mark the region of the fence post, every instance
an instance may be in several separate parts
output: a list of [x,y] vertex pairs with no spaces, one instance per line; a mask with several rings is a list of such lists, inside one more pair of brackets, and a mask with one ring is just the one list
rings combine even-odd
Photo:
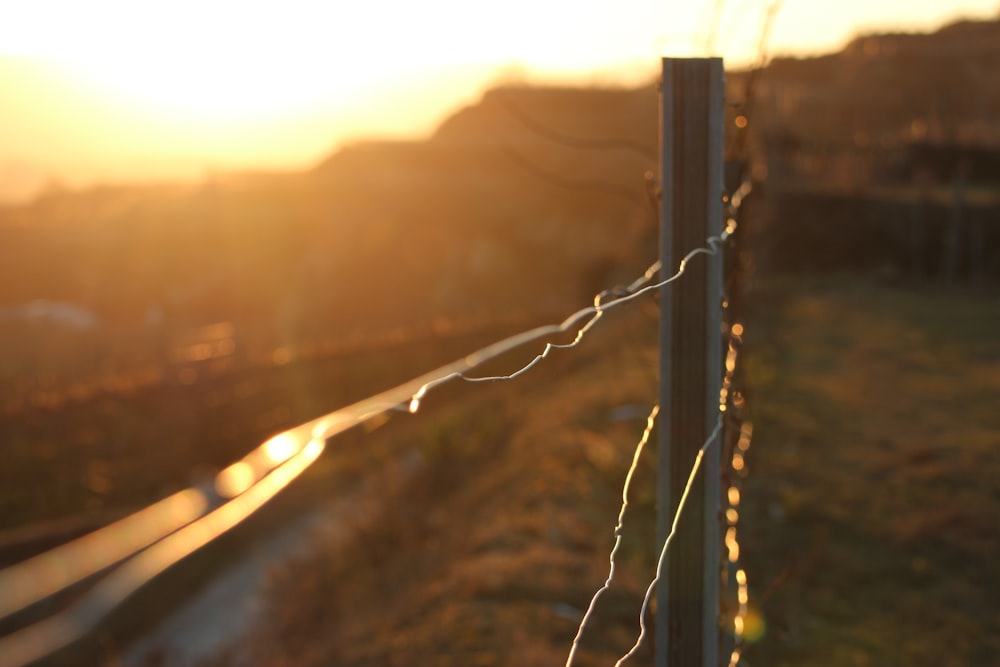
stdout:
[[[691,466],[700,448],[717,424],[723,350],[721,330],[722,254],[697,257],[689,262],[683,278],[661,289],[660,410],[658,432],[658,545],[666,538]],[[724,76],[721,58],[663,59],[661,91],[661,255],[663,278],[673,273],[686,253],[705,244],[707,238],[722,233]],[[670,548],[656,596],[655,627],[655,667],[714,667],[718,666],[720,563],[720,446],[715,442],[706,455]]]

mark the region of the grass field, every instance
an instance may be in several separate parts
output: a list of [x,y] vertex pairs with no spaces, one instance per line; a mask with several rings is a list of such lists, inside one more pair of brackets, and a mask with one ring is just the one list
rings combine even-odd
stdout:
[[[994,557],[1000,547],[1000,413],[993,407],[1000,385],[1000,306],[989,292],[929,287],[889,287],[853,277],[776,280],[755,290],[747,356],[756,428],[744,498],[743,551],[749,568],[753,605],[766,622],[763,636],[744,653],[749,665],[988,665],[1000,660],[1000,566]],[[319,546],[314,556],[272,576],[272,626],[255,635],[254,649],[263,665],[548,665],[564,663],[581,610],[604,578],[622,477],[641,427],[641,420],[612,424],[606,416],[618,405],[649,404],[655,399],[655,325],[647,312],[550,366],[485,396],[430,410],[423,425],[386,447],[419,451],[418,472],[388,488],[382,510],[359,520],[349,537]],[[635,483],[617,582],[602,602],[576,665],[612,664],[636,638],[638,601],[652,568],[652,452],[648,452]]]
[[[994,408],[1000,388],[1000,301],[987,290],[882,284],[856,276],[764,280],[752,293],[745,358],[755,430],[742,504],[741,539],[754,610],[764,619],[764,633],[744,653],[747,665],[991,665],[1000,662],[1000,565],[995,557],[1000,549],[1000,412]],[[429,395],[418,415],[395,417],[372,434],[359,430],[333,440],[320,464],[297,489],[287,511],[296,512],[346,488],[368,485],[370,499],[335,537],[314,545],[313,552],[269,573],[268,622],[209,665],[227,665],[243,654],[264,667],[326,665],[560,665],[565,662],[581,613],[605,579],[624,475],[657,389],[656,308],[648,302],[607,318],[578,349],[560,352],[515,382],[486,385],[453,384]],[[613,664],[635,641],[641,596],[653,572],[654,445],[643,456],[630,498],[616,582],[602,599],[575,664],[580,666]],[[104,634],[108,656],[137,628]],[[224,541],[209,554],[217,568],[233,545]],[[155,586],[133,604],[143,606],[158,598]],[[127,604],[118,617],[135,617]],[[634,664],[649,664],[647,651]]]
[[769,624],[764,640],[747,652],[749,662],[759,665],[985,665],[1000,661],[1000,604],[995,596],[1000,582],[1000,412],[996,408],[1000,385],[1000,298],[985,289],[877,285],[857,278],[773,281],[758,291],[750,357],[757,429],[749,479],[745,548],[756,600]]

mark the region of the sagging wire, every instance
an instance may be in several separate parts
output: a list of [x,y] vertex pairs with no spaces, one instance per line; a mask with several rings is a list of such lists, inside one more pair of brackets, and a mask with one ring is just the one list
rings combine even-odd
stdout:
[[[647,589],[639,615],[640,633],[633,647],[616,662],[616,667],[622,665],[636,654],[648,633],[645,619],[652,594],[662,577],[667,553],[673,540],[688,497],[706,452],[723,431],[728,406],[733,405],[742,410],[745,401],[739,392],[731,392],[738,354],[738,344],[742,342],[743,325],[738,323],[731,327],[731,338],[725,364],[726,371],[720,390],[719,416],[715,427],[698,452],[690,472],[658,559],[656,575]],[[738,512],[741,496],[739,487],[732,481],[726,493],[728,505],[724,514],[727,526],[725,542],[728,563],[736,568],[737,596],[738,606],[733,621],[734,648],[730,656],[729,667],[737,667],[742,654],[749,601],[747,572],[739,563],[740,551],[737,535]],[[622,504],[614,531],[615,541],[610,556],[610,570],[604,585],[595,593],[579,627],[565,666],[570,667],[588,622],[601,595],[609,589],[615,574],[615,559],[621,543],[624,518],[628,503],[628,493],[639,457],[652,432],[659,409],[657,404],[647,418],[646,427],[638,443],[623,487]],[[732,455],[731,464],[734,471],[741,472],[745,469],[744,457],[749,448],[753,425],[745,419],[740,426],[739,438]]]
[[[578,150],[596,150],[601,151],[620,150],[633,152],[651,161],[658,159],[656,149],[637,141],[625,138],[585,137],[570,135],[542,123],[528,114],[504,95],[496,97],[502,107],[530,131],[542,138],[559,145]],[[539,167],[518,153],[510,145],[503,143],[502,151],[517,165],[537,177],[555,186],[568,189],[598,192],[623,198],[641,205],[640,199],[628,188],[606,181],[567,178]],[[644,173],[646,192],[654,216],[658,219],[659,200],[654,181],[652,167]]]
[[[737,349],[731,340],[726,360],[726,372],[720,392],[720,412],[717,425],[697,454],[672,522],[670,531],[660,553],[656,576],[647,589],[640,615],[640,635],[632,649],[616,662],[616,667],[631,658],[640,647],[647,632],[645,618],[652,593],[661,577],[667,551],[676,531],[686,501],[706,451],[719,436],[724,426],[723,418],[731,398],[733,404],[742,407],[743,399],[739,394],[729,395],[736,367]],[[602,587],[596,591],[581,621],[571,647],[565,666],[571,667],[584,633],[600,598],[610,588],[616,572],[616,556],[620,548],[631,483],[644,447],[652,433],[660,405],[654,405],[646,420],[646,425],[634,451],[632,461],[623,485],[621,506],[613,533],[614,543],[610,553],[609,573]],[[728,506],[725,513],[727,524],[725,543],[728,553],[728,562],[736,567],[738,609],[733,622],[733,631],[736,642],[730,658],[729,667],[737,667],[742,653],[745,622],[748,611],[748,588],[746,571],[739,564],[739,546],[736,530],[741,491],[733,482],[726,492]],[[739,441],[733,453],[732,466],[734,470],[744,471],[743,457],[749,447],[752,426],[748,420],[741,424]],[[731,330],[732,339],[742,343],[743,326],[737,323]]]
[[[504,95],[497,95],[496,99],[502,107],[531,132],[553,143],[577,150],[597,150],[601,151],[620,150],[633,152],[651,161],[658,159],[656,150],[638,141],[625,138],[585,137],[571,135],[544,124],[528,114]],[[568,189],[597,192],[620,197],[637,204],[641,203],[636,195],[626,187],[606,181],[567,178],[539,167],[518,153],[506,142],[500,145],[504,153],[518,166],[554,186]],[[659,218],[659,193],[652,168],[644,172],[645,190],[654,223]]]
[[[428,382],[414,393],[409,403],[409,412],[414,413],[419,409],[422,400],[429,390],[456,378],[469,382],[491,382],[515,379],[526,373],[546,358],[553,350],[574,348],[581,342],[586,334],[607,311],[637,299],[651,292],[678,280],[685,272],[689,262],[698,255],[714,256],[737,228],[736,218],[730,218],[725,229],[717,236],[708,237],[704,246],[693,249],[681,260],[676,271],[668,277],[658,282],[630,291],[626,288],[626,294],[603,301],[604,292],[594,297],[594,305],[576,311],[559,324],[540,327],[512,337],[501,342],[508,350],[541,338],[567,332],[576,327],[581,320],[588,319],[578,330],[573,340],[566,344],[546,343],[543,351],[521,368],[509,374],[480,377],[470,377],[463,371],[453,372]],[[651,267],[629,287],[645,284],[654,273]],[[469,366],[475,365],[474,354],[467,358]]]
[[697,453],[671,523],[671,527],[662,547],[658,559],[655,576],[647,588],[639,614],[640,633],[632,648],[615,663],[615,667],[619,667],[634,656],[640,648],[648,633],[648,629],[645,620],[651,599],[657,585],[662,578],[668,552],[670,545],[676,534],[678,525],[690,492],[707,451],[723,430],[723,415],[720,413],[715,427]]
[[[619,667],[634,656],[638,651],[648,633],[646,615],[653,592],[662,577],[668,551],[675,534],[689,494],[707,451],[723,431],[728,406],[733,403],[742,407],[743,396],[731,391],[736,368],[737,348],[733,341],[742,341],[743,326],[737,323],[731,329],[731,338],[725,364],[726,371],[720,389],[719,411],[716,425],[697,453],[671,523],[671,527],[662,547],[657,564],[656,575],[648,587],[639,614],[640,633],[633,647],[614,664]],[[733,622],[735,644],[728,667],[737,667],[742,653],[744,633],[749,601],[746,570],[739,565],[739,546],[736,529],[740,496],[739,488],[732,483],[727,490],[728,506],[724,514],[727,524],[725,542],[728,552],[728,562],[736,566],[738,609]],[[732,465],[735,470],[744,470],[743,457],[748,448],[752,427],[748,421],[741,425],[740,438],[733,454]]]
[[555,349],[569,349],[577,346],[586,334],[607,311],[636,299],[677,280],[683,275],[689,262],[698,255],[714,256],[738,228],[737,214],[752,189],[752,182],[748,179],[728,198],[726,226],[718,236],[708,237],[704,246],[692,250],[681,260],[676,271],[670,276],[653,284],[648,283],[663,269],[661,260],[656,261],[640,276],[626,287],[619,290],[605,290],[594,297],[594,305],[579,310],[567,317],[561,324],[538,328],[507,340],[524,339],[520,344],[543,337],[567,332],[585,318],[591,318],[579,328],[573,341],[564,344],[546,343],[544,350],[524,366],[510,374],[481,377],[470,377],[463,372],[457,372],[425,384],[412,398],[409,404],[409,412],[417,412],[421,400],[431,388],[457,378],[470,382],[491,382],[514,379],[524,374],[543,360]]
[[599,599],[610,587],[614,577],[616,568],[616,556],[622,541],[622,533],[625,515],[628,505],[628,497],[632,479],[636,471],[641,454],[652,433],[659,410],[658,403],[652,409],[647,418],[645,428],[635,449],[630,467],[626,475],[622,493],[622,503],[613,533],[615,539],[613,548],[610,553],[610,563],[609,572],[604,584],[594,595],[580,623],[566,662],[566,667],[570,667],[575,656],[584,632]]
[[[735,323],[729,327],[730,338],[724,366],[725,370],[719,392],[719,408],[716,426],[703,444],[696,456],[671,523],[671,527],[662,547],[657,564],[656,575],[648,587],[639,614],[640,634],[631,649],[616,662],[616,667],[622,665],[637,653],[648,633],[645,619],[653,592],[662,577],[667,553],[676,533],[678,524],[689,494],[706,452],[714,441],[722,434],[729,404],[742,410],[744,403],[742,394],[732,389],[737,366],[738,351],[744,329],[743,324]],[[735,643],[728,667],[736,667],[742,654],[743,634],[748,608],[747,574],[739,564],[739,546],[736,529],[740,491],[732,482],[727,491],[728,506],[725,513],[727,528],[725,543],[728,550],[727,561],[737,567],[736,576],[739,606],[733,624]],[[623,487],[622,504],[614,531],[615,541],[611,551],[609,574],[604,584],[594,595],[575,636],[566,664],[570,667],[575,656],[585,629],[600,596],[609,589],[615,573],[615,558],[620,547],[624,516],[628,505],[628,493],[639,456],[652,431],[659,408],[658,404],[651,411],[644,431],[637,446]],[[752,182],[747,178],[732,195],[726,197],[726,228],[716,239],[717,243],[725,242],[738,228],[737,216],[746,198],[752,190]],[[657,288],[682,273],[688,261],[699,251],[714,253],[719,247],[709,239],[707,247],[691,251],[681,262],[677,273],[666,281],[643,288],[661,268],[659,261],[650,266],[646,272],[625,289],[633,294],[622,298],[631,298],[647,290]],[[742,457],[749,445],[750,424],[747,420],[741,426],[740,439],[734,451],[732,465],[735,470],[742,470],[744,466]],[[723,300],[727,305],[729,301],[727,294]],[[587,324],[593,324],[597,316]]]
[[598,138],[573,136],[544,125],[531,117],[503,95],[497,97],[501,105],[524,126],[534,133],[552,142],[576,149],[591,150],[626,150],[634,152],[650,160],[656,160],[658,156],[656,150],[639,142],[623,138]]
[[[736,229],[735,213],[750,188],[746,182],[728,201],[731,215],[723,232],[706,240],[705,246],[691,250],[682,260],[674,274],[654,284],[648,284],[662,268],[660,261],[653,263],[641,276],[624,288],[602,292],[595,297],[593,306],[579,310],[560,324],[537,328],[508,338],[402,385],[275,436],[235,464],[220,473],[217,483],[238,476],[240,483],[222,495],[228,497],[240,497],[287,460],[291,460],[299,449],[306,451],[309,447],[276,447],[271,445],[293,436],[297,443],[318,442],[375,415],[406,405],[408,412],[415,412],[419,407],[421,398],[433,387],[456,378],[471,382],[481,382],[513,379],[525,373],[549,355],[551,350],[575,347],[606,311],[633,300],[674,281],[684,274],[688,263],[698,254],[713,255]],[[508,375],[485,377],[469,377],[467,372],[478,365],[517,347],[548,336],[568,331],[585,318],[589,318],[578,330],[575,339],[569,344],[547,343],[543,352],[521,369]],[[8,613],[54,593],[47,590],[33,593],[10,609]],[[46,553],[46,557],[57,557],[66,550],[59,548]],[[161,535],[173,533],[176,526],[162,530]],[[202,526],[204,522],[201,518],[193,520],[192,525]],[[247,473],[227,476],[227,472]]]
[[704,54],[709,55],[713,52],[721,18],[727,0],[714,0],[711,9],[711,14],[708,20],[708,25],[705,31],[705,35],[702,41],[701,47]]
[[641,207],[645,205],[645,200],[631,190],[627,188],[608,181],[592,179],[578,179],[568,178],[544,169],[534,164],[516,151],[507,144],[503,144],[502,149],[506,156],[519,167],[554,186],[566,189],[600,193],[621,198],[631,202]]
[[767,62],[771,35],[775,21],[785,0],[771,0],[765,9],[757,44],[756,55],[756,60],[746,77],[744,89],[744,99],[739,113],[736,120],[737,127],[740,131],[733,134],[727,153],[734,156],[740,156],[745,152],[750,124],[755,110],[756,94],[756,86]]

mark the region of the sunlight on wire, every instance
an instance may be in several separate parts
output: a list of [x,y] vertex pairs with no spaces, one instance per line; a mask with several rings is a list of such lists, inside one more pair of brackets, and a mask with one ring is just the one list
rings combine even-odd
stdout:
[[[737,606],[733,621],[733,631],[735,643],[730,658],[729,667],[737,667],[742,655],[743,648],[746,641],[758,639],[763,632],[761,623],[757,623],[758,628],[752,628],[750,622],[748,576],[745,569],[740,563],[740,547],[737,534],[737,525],[739,518],[738,510],[741,498],[740,491],[734,480],[727,493],[729,507],[726,513],[727,523],[727,531],[725,541],[730,565],[736,568],[735,574]],[[740,428],[739,438],[733,452],[731,465],[735,471],[745,475],[744,457],[749,448],[752,435],[752,424],[748,421],[744,421]]]
[[647,417],[645,428],[635,449],[631,465],[626,475],[622,493],[622,503],[613,533],[614,537],[614,545],[610,553],[610,567],[608,576],[603,586],[595,593],[579,626],[566,662],[566,667],[570,667],[572,663],[587,625],[595,609],[599,598],[609,589],[615,574],[616,563],[615,559],[621,544],[625,513],[628,505],[628,495],[631,482],[637,468],[642,451],[653,430],[656,418],[659,412],[659,405],[655,405]]
[[748,450],[752,433],[752,424],[745,417],[746,401],[739,389],[733,386],[745,329],[742,323],[734,322],[729,328],[729,343],[725,363],[725,373],[720,394],[720,411],[726,412],[730,405],[729,415],[738,419],[739,431],[730,459],[730,466],[733,473],[725,495],[727,506],[724,515],[726,526],[724,541],[729,571],[736,587],[736,605],[732,620],[733,646],[727,667],[737,667],[741,659],[745,640],[756,638],[754,632],[748,633],[749,606],[748,579],[746,571],[740,562],[740,546],[738,538],[738,528],[741,493],[736,479],[745,475],[744,453]]
[[544,349],[528,363],[510,374],[480,377],[470,377],[463,371],[458,371],[425,383],[411,398],[408,409],[412,414],[418,411],[422,400],[429,390],[456,378],[469,382],[491,382],[516,379],[537,365],[556,349],[567,349],[575,347],[581,342],[585,335],[608,310],[622,305],[678,280],[685,273],[688,263],[698,255],[714,256],[718,253],[720,247],[736,229],[736,220],[731,218],[726,228],[720,235],[709,237],[705,246],[693,249],[682,259],[676,271],[671,276],[636,290],[632,286],[644,284],[652,271],[652,267],[640,278],[627,288],[624,295],[617,296],[606,302],[602,302],[602,294],[595,297],[595,305],[578,310],[559,324],[540,327],[505,340],[497,345],[509,350],[544,337],[567,332],[586,319],[571,342],[564,344],[546,343]]
[[728,199],[726,227],[718,236],[708,237],[704,246],[692,250],[685,255],[672,275],[654,284],[647,284],[662,268],[661,260],[657,260],[638,278],[606,302],[602,299],[608,292],[603,292],[594,297],[594,305],[579,310],[557,325],[543,326],[511,337],[473,355],[477,357],[477,362],[468,366],[477,366],[479,361],[497,356],[500,350],[507,351],[545,337],[567,332],[577,325],[582,320],[589,318],[578,330],[574,340],[565,344],[546,343],[544,350],[525,365],[510,374],[480,377],[470,377],[463,371],[457,371],[430,381],[413,394],[407,408],[410,413],[417,412],[425,395],[435,387],[455,379],[461,379],[468,382],[491,382],[515,379],[533,368],[543,360],[555,349],[568,349],[577,346],[588,332],[606,311],[629,302],[676,281],[685,273],[688,263],[698,255],[714,256],[718,254],[720,248],[738,228],[736,215],[752,189],[752,180],[746,179]]
[[[750,188],[746,182],[729,200],[729,217],[725,230],[685,256],[674,274],[654,284],[648,284],[662,268],[658,261],[628,287],[597,294],[591,307],[581,309],[557,325],[544,326],[511,336],[405,383],[277,435],[219,473],[212,488],[189,489],[73,543],[56,548],[25,563],[0,570],[0,582],[20,580],[27,569],[53,562],[74,561],[82,566],[62,578],[43,576],[44,586],[0,586],[0,590],[20,591],[0,598],[0,617],[12,614],[119,562],[119,566],[75,605],[47,620],[0,638],[0,664],[21,666],[81,637],[131,593],[167,567],[244,519],[312,462],[323,449],[325,439],[376,416],[399,408],[415,413],[428,390],[454,379],[482,382],[513,379],[528,371],[555,349],[575,348],[606,311],[641,297],[678,279],[696,255],[714,255],[736,228],[735,213]],[[509,375],[470,378],[467,372],[520,346],[568,331],[579,326],[572,342],[563,344],[547,343],[543,352],[524,367]],[[733,454],[733,469],[743,469],[742,449]],[[692,479],[709,444],[718,432],[718,427],[697,457]],[[135,537],[123,543],[119,540],[122,531]],[[649,601],[648,593],[643,605],[643,616]],[[664,546],[664,554],[672,536],[673,529]],[[678,512],[687,498],[686,488]],[[745,599],[745,585],[739,599]]]
[[657,584],[662,578],[668,549],[674,537],[689,494],[706,452],[711,445],[719,436],[723,427],[723,419],[721,413],[715,427],[698,452],[685,485],[672,521],[671,527],[662,547],[657,564],[656,575],[648,587],[639,614],[640,633],[633,647],[614,664],[618,667],[635,655],[641,646],[648,632],[645,619],[651,598]]
[[0,570],[0,620],[63,589],[76,584],[121,561],[202,515],[210,505],[202,490],[190,488],[174,494],[140,511],[62,546],[58,552],[45,552],[15,565]]
[[313,439],[281,465],[269,472],[243,493],[145,549],[108,574],[71,606],[42,621],[0,638],[0,666],[19,667],[30,664],[73,642],[92,630],[114,609],[143,585],[172,565],[243,521],[303,472],[324,451],[324,442]]

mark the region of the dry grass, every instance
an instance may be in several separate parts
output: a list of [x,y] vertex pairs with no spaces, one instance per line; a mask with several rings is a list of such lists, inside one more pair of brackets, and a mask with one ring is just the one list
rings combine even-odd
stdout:
[[[270,625],[257,631],[249,648],[255,665],[548,665],[564,663],[581,613],[605,577],[623,476],[645,420],[609,421],[609,411],[624,404],[649,405],[656,395],[655,330],[649,315],[632,312],[572,352],[562,353],[514,384],[464,386],[461,397],[435,405],[433,396],[410,428],[377,440],[381,459],[406,462],[377,476],[380,503],[354,517],[351,528],[317,546],[313,554],[272,575]],[[645,469],[629,520],[621,580],[604,599],[579,664],[606,664],[627,650],[637,634],[637,614],[652,561],[652,474]]]
[[748,497],[754,512],[747,518],[746,553],[769,627],[766,639],[746,654],[754,665],[986,665],[1000,660],[1000,606],[997,602],[1000,496],[1000,421],[994,398],[1000,391],[1000,353],[995,332],[1000,324],[1000,301],[988,292],[959,288],[893,288],[843,278],[809,280],[794,287],[774,282],[761,290],[752,356],[757,430]]
[[[961,289],[896,288],[839,277],[770,283],[757,290],[747,357],[756,427],[743,506],[742,539],[755,604],[766,621],[764,634],[745,654],[747,665],[989,665],[1000,659],[1000,606],[997,601],[1000,495],[1000,414],[992,407],[1000,386],[1000,360],[995,341],[1000,309],[991,294]],[[608,410],[627,403],[648,406],[657,393],[655,323],[638,311],[602,329],[581,349],[562,354],[513,384],[461,387],[426,404],[423,413],[355,442],[357,455],[341,450],[336,468],[376,485],[378,502],[358,511],[345,529],[291,566],[272,573],[269,623],[216,664],[235,664],[235,655],[252,655],[252,665],[290,665],[562,665],[582,611],[604,578],[621,483],[643,421],[611,422]],[[649,450],[634,484],[619,580],[601,602],[578,665],[611,665],[635,640],[638,603],[653,566],[653,452]]]

